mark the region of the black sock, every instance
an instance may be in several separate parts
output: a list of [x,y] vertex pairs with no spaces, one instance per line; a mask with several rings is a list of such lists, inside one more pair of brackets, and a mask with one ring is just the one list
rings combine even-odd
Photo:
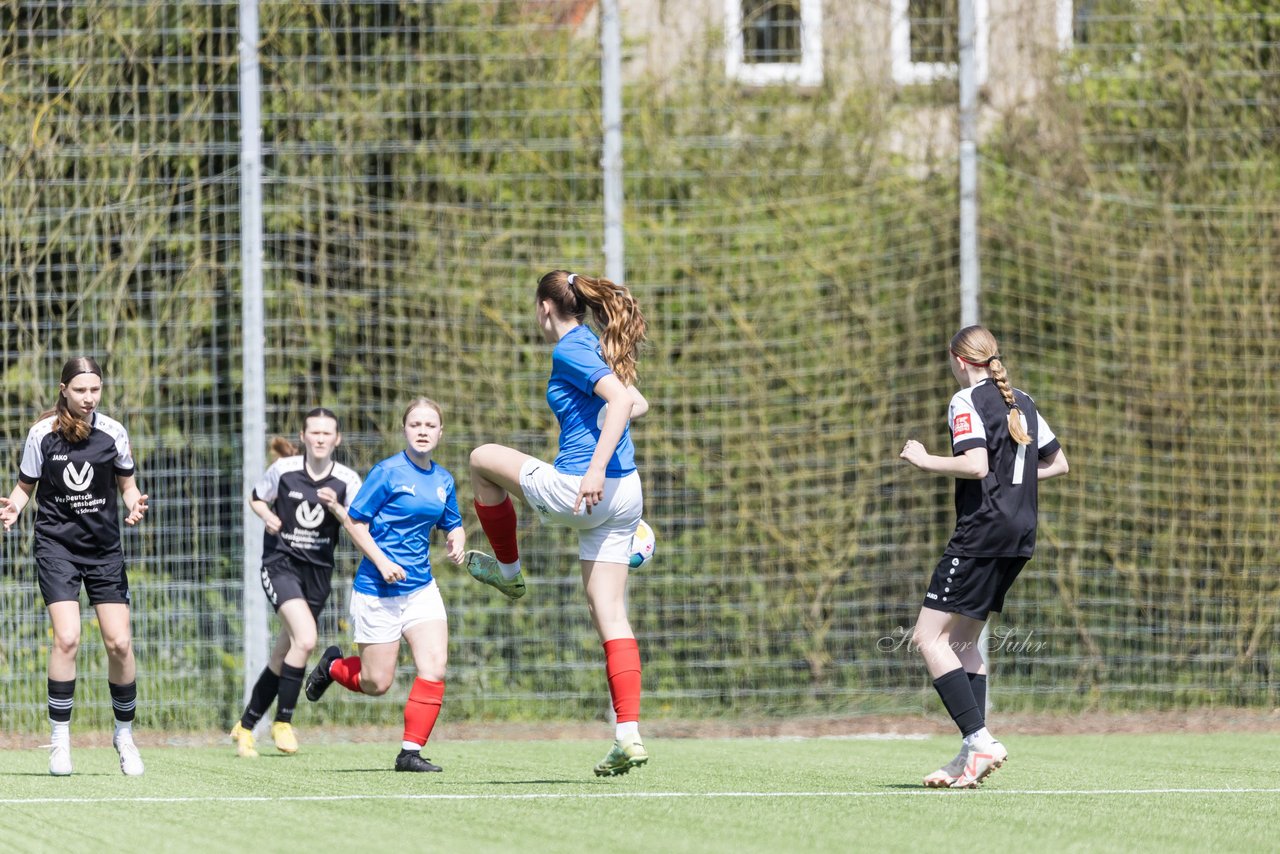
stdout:
[[279,679],[276,721],[290,723],[298,699],[305,673],[304,668],[292,666],[284,663]]
[[252,690],[249,702],[245,709],[240,721],[242,728],[251,731],[276,699],[280,677],[266,666],[254,686]]
[[133,721],[136,713],[136,700],[137,696],[136,681],[123,685],[119,685],[109,682],[109,688],[115,720],[124,723]]
[[51,678],[48,681],[48,714],[51,721],[62,722],[69,722],[72,714],[76,681],[74,678],[66,681],[55,680]]
[[985,674],[968,673],[969,683],[979,710],[982,713],[985,726],[985,714],[987,707],[986,703],[987,693],[987,684],[988,680]]
[[984,727],[984,716],[974,697],[968,676],[962,668],[958,668],[935,679],[933,683],[948,712],[955,722],[962,735],[966,737]]

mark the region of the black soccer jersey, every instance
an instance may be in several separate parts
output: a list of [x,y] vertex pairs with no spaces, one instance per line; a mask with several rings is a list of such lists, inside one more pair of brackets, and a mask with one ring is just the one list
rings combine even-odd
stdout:
[[954,452],[957,456],[972,448],[985,447],[988,453],[989,473],[982,480],[956,479],[955,500],[957,519],[956,529],[945,551],[949,555],[979,557],[1030,557],[1034,550],[1037,520],[1038,462],[1061,448],[1049,426],[1039,414],[1032,398],[1019,390],[1014,390],[1015,400],[1023,415],[1031,442],[1029,446],[1019,445],[1010,436],[1007,421],[1009,410],[996,384],[988,379],[957,393],[950,402],[948,418]]
[[120,558],[122,554],[117,506],[118,487],[116,477],[134,475],[134,463],[126,430],[120,423],[94,411],[91,432],[85,440],[73,444],[53,429],[57,420],[53,415],[36,423],[28,433],[18,476],[23,483],[35,484],[38,509],[35,524],[35,549],[37,554],[86,564],[104,564]]
[[327,486],[335,492],[340,503],[349,507],[361,485],[361,478],[351,469],[335,462],[329,474],[320,480],[313,480],[307,473],[303,454],[280,458],[270,466],[253,489],[253,496],[269,504],[283,524],[278,535],[267,534],[264,539],[263,561],[283,555],[330,571],[334,565],[334,551],[341,525],[318,499],[317,490]]

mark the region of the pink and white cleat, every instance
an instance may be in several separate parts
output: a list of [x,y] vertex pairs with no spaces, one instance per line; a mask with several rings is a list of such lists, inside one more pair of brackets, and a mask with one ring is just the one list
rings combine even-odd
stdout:
[[950,783],[950,788],[977,788],[996,769],[1004,765],[1008,758],[1008,752],[1000,742],[993,740],[970,746],[968,755],[960,776]]

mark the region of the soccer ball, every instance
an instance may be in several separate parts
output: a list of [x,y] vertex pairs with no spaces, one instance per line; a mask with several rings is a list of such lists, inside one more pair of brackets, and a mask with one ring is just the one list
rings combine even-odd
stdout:
[[655,550],[655,536],[653,530],[645,521],[641,520],[638,525],[631,544],[631,553],[629,564],[630,568],[638,568],[652,558]]

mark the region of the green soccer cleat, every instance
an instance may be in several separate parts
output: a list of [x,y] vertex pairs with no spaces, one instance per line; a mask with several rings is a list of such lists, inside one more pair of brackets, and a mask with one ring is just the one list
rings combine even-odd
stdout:
[[604,759],[594,767],[595,776],[602,777],[617,776],[628,773],[632,768],[641,766],[647,763],[649,757],[645,748],[638,736],[633,736],[622,741],[616,741],[611,749]]
[[515,600],[525,595],[526,587],[522,572],[518,573],[514,578],[508,579],[503,576],[500,565],[494,557],[478,551],[467,551],[464,556],[464,561],[470,575],[477,580],[498,590],[510,599]]

